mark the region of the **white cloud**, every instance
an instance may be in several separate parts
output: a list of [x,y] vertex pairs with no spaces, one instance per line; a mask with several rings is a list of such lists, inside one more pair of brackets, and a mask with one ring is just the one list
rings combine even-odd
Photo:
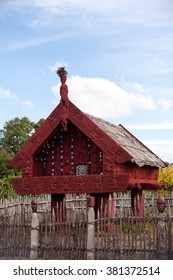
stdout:
[[[87,113],[95,115],[99,117],[107,118],[114,118],[131,115],[133,114],[135,110],[156,110],[157,106],[156,102],[150,97],[140,93],[139,94],[125,91],[114,83],[108,80],[99,78],[83,78],[79,76],[71,76],[67,83],[69,90],[69,99],[73,102],[82,110]],[[59,98],[59,90],[60,84],[56,85],[58,86],[52,86],[53,95]]]
[[[154,57],[149,64],[150,68],[150,70],[156,72],[154,73],[164,74],[173,72],[173,68],[171,62],[172,61],[166,61],[165,59],[158,57]],[[162,41],[162,42],[166,41],[166,46],[168,49],[168,44],[171,50],[173,46],[173,41],[169,44],[167,40],[163,38]],[[163,47],[163,44],[162,45]]]
[[11,93],[11,91],[9,89],[5,89],[1,87],[0,88],[0,98],[2,98],[10,100],[17,100],[17,96],[15,94]]
[[173,157],[173,140],[163,139],[157,140],[159,139],[146,140],[148,139],[143,139],[142,142],[158,156],[164,161],[166,162],[170,162],[171,164]]
[[127,124],[126,126],[128,130],[172,130],[173,128],[173,121],[172,123],[170,122],[163,122],[161,123],[156,123],[140,124]]
[[[137,10],[141,10],[143,9],[147,10],[149,8],[153,10],[160,10],[164,8],[162,7],[169,7],[169,3],[171,6],[171,1],[167,0],[160,0],[158,6],[158,0],[154,0],[150,1],[143,0],[137,1],[139,0],[125,0],[121,1],[117,0],[111,0],[105,1],[95,0],[95,3],[91,0],[86,1],[76,0],[70,0],[72,1],[66,0],[40,0],[24,0],[26,1],[20,0],[4,0],[4,7],[6,3],[7,4],[12,7],[24,7],[28,6],[45,9],[56,10],[56,8],[58,12],[58,7],[63,7],[61,6],[68,8],[74,7],[80,9],[80,8],[84,8],[88,10],[96,10],[96,11],[115,8],[118,9],[127,9],[127,5],[131,5],[131,9],[132,8],[136,7]],[[0,1],[3,3],[3,0]]]
[[[127,92],[132,92],[139,95],[140,96],[139,99],[140,101],[141,96],[145,96],[149,95],[147,93],[149,90],[146,90],[143,85],[137,82],[128,82],[126,81],[124,76],[117,76],[116,79],[117,83]],[[154,102],[156,104],[151,104],[156,107],[154,108],[159,108],[164,111],[169,111],[172,109],[173,105],[173,103],[171,99],[165,98],[161,98]],[[153,90],[156,91],[156,89],[150,89],[150,91],[151,93]],[[143,100],[142,98],[142,102],[144,102],[147,100]],[[152,98],[148,96],[149,99],[153,99]],[[157,88],[157,92],[159,92],[159,89],[158,90]],[[159,66],[160,64],[162,62],[159,62]],[[172,96],[172,91],[171,94]],[[158,70],[158,67],[157,68]]]
[[137,82],[127,82],[124,76],[122,75],[117,75],[116,77],[116,81],[118,85],[127,91],[131,91],[137,93],[142,93],[142,94],[146,93],[146,92],[143,85]]
[[131,84],[132,88],[135,92],[139,92],[144,93],[144,86],[142,84],[135,82]]
[[153,25],[154,26],[166,24],[168,25],[170,24],[169,13],[172,15],[171,11],[172,5],[171,1],[167,0],[160,0],[158,5],[158,0],[147,1],[145,0],[122,0],[124,1],[116,0],[109,0],[105,1],[95,0],[93,3],[93,0],[84,1],[78,0],[37,0],[11,0],[2,2],[1,0],[0,7],[1,5],[1,13],[12,9],[20,12],[26,9],[29,13],[32,8],[35,12],[30,24],[32,27],[49,25],[57,16],[61,15],[66,17],[75,16],[81,19],[84,18],[85,23],[91,25],[89,18],[89,16],[94,16],[93,19],[97,20],[96,18],[98,14],[102,19],[106,18],[110,20],[114,20],[118,19],[121,24],[125,23],[134,25],[141,24]]
[[25,100],[23,103],[23,106],[29,109],[32,109],[34,107],[33,103],[29,100]]
[[172,109],[173,105],[172,101],[168,99],[163,99],[163,98],[159,100],[158,103],[160,108],[165,111],[170,111]]

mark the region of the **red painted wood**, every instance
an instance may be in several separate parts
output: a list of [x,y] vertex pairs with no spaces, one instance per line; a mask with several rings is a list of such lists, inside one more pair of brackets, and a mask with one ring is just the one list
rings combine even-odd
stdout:
[[128,174],[116,175],[93,175],[71,176],[44,176],[40,177],[22,178],[16,178],[12,179],[13,183],[13,187],[18,194],[56,194],[61,193],[59,194],[72,193],[99,193],[110,192],[108,193],[125,191],[128,185],[129,178]]
[[133,189],[131,192],[131,202],[132,212],[134,216],[138,216],[142,217],[144,214],[144,200],[142,192],[142,188],[140,189]]
[[138,182],[136,181],[133,183],[130,182],[134,180],[131,180],[130,178],[127,190],[132,190],[137,189],[137,184],[140,183],[142,189],[149,190],[163,189],[167,189],[166,188],[164,184],[158,184],[157,181],[153,180],[150,180],[146,178],[146,179],[142,181],[143,180],[139,181],[138,179]]
[[70,114],[69,116],[71,121],[86,135],[101,149],[111,158],[115,161],[121,163],[125,162],[131,159],[132,157],[117,143],[111,138],[99,127],[85,114],[78,109],[74,104],[70,102]]
[[[84,193],[121,192],[127,189],[135,189],[140,182],[143,189],[154,189],[164,187],[157,183],[159,169],[155,167],[151,167],[145,166],[140,168],[135,164],[130,161],[131,157],[123,148],[112,139],[91,120],[87,115],[82,112],[72,103],[68,100],[68,105],[69,113],[67,121],[67,130],[62,126],[63,102],[60,103],[36,132],[23,147],[19,153],[14,157],[10,163],[12,167],[17,168],[22,167],[22,179],[14,179],[13,182],[16,192],[20,194],[29,193]],[[77,169],[83,167],[87,176],[76,176]],[[117,178],[122,179],[117,182]]]
[[65,207],[64,202],[65,194],[52,194],[51,199],[51,222],[60,223],[64,222],[65,220],[65,215],[66,215],[65,211]]
[[[86,115],[76,107],[73,103],[69,101],[69,119],[89,138],[101,149],[114,160],[120,163],[124,162],[131,159],[131,156],[118,144],[114,141],[102,130]],[[16,169],[22,167],[29,158],[31,158],[50,136],[54,134],[54,132],[61,123],[62,119],[62,111],[63,105],[60,103],[54,110],[50,115],[37,130],[24,146],[10,162],[9,165]]]

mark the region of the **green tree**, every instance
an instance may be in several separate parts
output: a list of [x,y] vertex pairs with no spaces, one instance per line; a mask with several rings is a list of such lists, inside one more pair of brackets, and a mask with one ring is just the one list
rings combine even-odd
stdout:
[[26,117],[19,118],[17,117],[5,123],[3,129],[0,130],[0,147],[5,149],[9,151],[12,155],[15,155],[21,148],[35,131],[38,127],[43,121],[45,119],[41,119],[36,123],[31,121]]
[[0,178],[6,177],[12,172],[12,168],[8,166],[8,162],[11,160],[12,156],[10,152],[6,149],[4,148],[0,148]]
[[38,122],[34,123],[34,127],[33,127],[36,132],[37,128],[39,128],[39,126],[43,123],[45,119],[43,118],[41,118]]
[[6,177],[0,179],[0,198],[5,197],[15,197],[17,195],[15,191],[12,186],[12,178],[17,177],[19,177],[19,175],[17,176],[10,174],[12,175],[9,175]]
[[5,123],[3,129],[0,130],[0,197],[5,196],[14,196],[16,195],[14,190],[12,186],[11,179],[15,177],[21,177],[21,171],[19,170],[15,170],[8,166],[8,163],[12,158],[21,148],[29,138],[41,124],[44,120],[45,119],[41,119],[37,122],[31,122],[27,117],[19,118],[17,117]]

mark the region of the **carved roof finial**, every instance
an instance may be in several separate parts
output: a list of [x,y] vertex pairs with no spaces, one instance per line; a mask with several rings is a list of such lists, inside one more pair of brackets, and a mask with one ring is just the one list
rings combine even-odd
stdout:
[[64,66],[60,67],[59,67],[56,72],[58,75],[60,77],[64,75],[68,75],[68,73],[65,68]]
[[60,91],[61,100],[60,101],[62,105],[62,117],[61,115],[62,122],[62,126],[65,132],[66,130],[67,132],[67,120],[69,117],[69,107],[68,90],[68,86],[66,84],[67,74],[68,76],[67,70],[66,72],[65,67],[59,67],[56,72],[60,78],[61,82]]

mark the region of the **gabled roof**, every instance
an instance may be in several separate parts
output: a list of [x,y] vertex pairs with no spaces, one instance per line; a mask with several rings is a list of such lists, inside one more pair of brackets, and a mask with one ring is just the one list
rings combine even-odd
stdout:
[[[112,159],[116,162],[121,163],[127,162],[129,160],[135,163],[140,167],[146,165],[155,166],[157,167],[164,166],[164,162],[152,152],[121,125],[116,126],[108,122],[90,115],[84,113],[76,107],[73,103],[69,101],[69,120],[75,125],[102,150]],[[61,123],[62,113],[62,105],[60,102],[59,104],[31,137],[28,141],[10,162],[9,165],[15,168],[19,168],[25,165],[25,164],[37,151],[54,132]]]
[[[84,113],[77,108],[73,103],[69,101],[69,115],[68,119],[75,125],[102,150],[111,158],[115,161],[119,163],[123,163],[131,159],[131,155],[104,131],[90,118]],[[26,163],[39,149],[54,133],[57,128],[61,123],[62,119],[62,104],[60,103],[53,111],[49,116],[29,139],[19,152],[15,156],[9,163],[9,165],[15,168],[19,168],[25,165]]]
[[115,141],[122,147],[132,156],[131,161],[135,163],[140,167],[146,165],[158,167],[163,167],[165,164],[162,160],[149,149],[133,135],[124,127],[120,124],[121,125],[115,125],[102,119],[94,117],[95,116],[88,115],[92,120],[93,121],[101,128]]

